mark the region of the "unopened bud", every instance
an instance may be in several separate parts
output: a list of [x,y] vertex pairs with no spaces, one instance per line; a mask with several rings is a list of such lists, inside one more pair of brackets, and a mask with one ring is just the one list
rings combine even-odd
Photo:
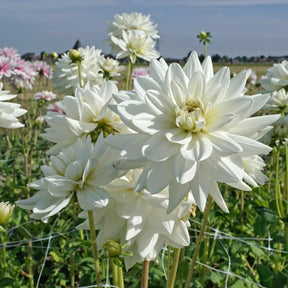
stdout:
[[13,211],[15,205],[10,205],[8,201],[6,202],[0,202],[0,224],[4,224],[8,223],[11,215]]
[[199,35],[199,38],[204,40],[205,39],[207,38],[207,33],[205,31],[201,31]]
[[57,59],[58,58],[58,54],[56,52],[52,52],[51,55],[51,56],[53,59]]
[[82,60],[82,58],[78,50],[72,49],[69,52],[69,56],[73,63],[81,62]]
[[116,241],[112,239],[109,239],[103,246],[104,250],[110,258],[119,257],[121,255],[122,249],[119,243],[119,242]]

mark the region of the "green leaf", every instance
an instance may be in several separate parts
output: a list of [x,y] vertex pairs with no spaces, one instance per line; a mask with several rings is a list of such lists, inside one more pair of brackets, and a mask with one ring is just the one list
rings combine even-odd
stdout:
[[246,287],[245,282],[243,280],[239,279],[235,282],[235,283],[230,286],[230,288],[241,288]]
[[268,222],[273,222],[278,221],[279,217],[274,211],[266,207],[262,206],[256,206],[255,209],[259,215],[260,215]]
[[288,288],[288,278],[284,273],[280,272],[276,272],[275,274],[274,272],[274,277],[272,285],[272,288]]
[[267,222],[265,218],[265,217],[262,216],[264,215],[261,215],[257,216],[255,221],[254,228],[255,234],[258,235],[262,236],[266,235],[267,231]]
[[0,278],[0,287],[12,287],[13,282],[14,284],[14,279],[9,278],[5,277],[6,278]]
[[262,249],[256,246],[252,245],[250,247],[252,252],[254,256],[259,257],[265,256],[266,254]]
[[256,267],[258,273],[260,278],[261,284],[268,288],[272,287],[273,276],[273,272],[265,265],[263,264],[257,264]]
[[58,263],[63,263],[64,262],[62,257],[61,257],[54,251],[52,251],[48,254],[52,256],[54,261]]

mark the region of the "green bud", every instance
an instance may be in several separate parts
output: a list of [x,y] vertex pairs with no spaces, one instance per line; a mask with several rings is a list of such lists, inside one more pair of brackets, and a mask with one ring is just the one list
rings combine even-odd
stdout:
[[112,239],[109,239],[103,246],[104,250],[108,256],[112,258],[119,257],[121,255],[122,251],[122,249],[119,243],[119,242],[116,241]]
[[57,59],[58,58],[58,54],[56,52],[52,52],[51,55],[51,56],[53,59]]
[[13,211],[15,205],[10,205],[8,201],[6,202],[0,202],[0,224],[4,224],[8,223],[11,215]]
[[205,31],[201,31],[199,35],[199,38],[203,40],[207,38],[207,33]]
[[82,57],[79,52],[78,50],[72,49],[69,52],[69,56],[72,61],[72,63],[77,63],[82,61]]

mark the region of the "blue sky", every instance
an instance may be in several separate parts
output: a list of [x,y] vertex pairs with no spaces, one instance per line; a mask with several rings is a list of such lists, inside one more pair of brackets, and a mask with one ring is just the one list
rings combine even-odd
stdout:
[[208,31],[213,35],[212,43],[208,45],[208,54],[228,55],[229,57],[242,56],[278,55],[276,56],[288,55],[288,36],[287,32],[288,22],[287,12],[288,8],[288,0],[68,0],[1,0],[0,35],[0,49],[6,46],[16,48],[20,54],[27,52],[34,52],[39,55],[41,51],[61,53],[71,48],[78,38],[84,46],[94,46],[106,53],[110,53],[110,47],[103,41],[108,37],[107,30],[107,21],[112,21],[115,14],[138,12],[151,15],[151,20],[158,25],[158,30],[160,35],[159,50],[164,57],[184,58],[190,50],[196,50],[199,54],[203,53],[203,48],[196,37],[201,30]]

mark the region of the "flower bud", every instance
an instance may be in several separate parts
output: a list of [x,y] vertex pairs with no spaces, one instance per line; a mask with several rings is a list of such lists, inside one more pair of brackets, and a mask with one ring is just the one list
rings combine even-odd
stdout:
[[11,205],[8,201],[6,202],[0,202],[0,224],[5,224],[9,222],[10,216],[12,213],[15,206],[16,205]]
[[199,35],[199,38],[204,40],[205,39],[207,38],[207,33],[205,31],[201,31]]
[[81,62],[82,60],[82,58],[78,50],[72,49],[69,52],[69,56],[73,63]]
[[53,59],[57,59],[58,58],[58,54],[56,52],[52,52],[51,55],[51,56]]
[[108,256],[112,258],[117,257],[119,257],[121,255],[122,249],[119,243],[116,241],[112,239],[110,239],[106,242],[105,242],[103,246],[104,250]]

